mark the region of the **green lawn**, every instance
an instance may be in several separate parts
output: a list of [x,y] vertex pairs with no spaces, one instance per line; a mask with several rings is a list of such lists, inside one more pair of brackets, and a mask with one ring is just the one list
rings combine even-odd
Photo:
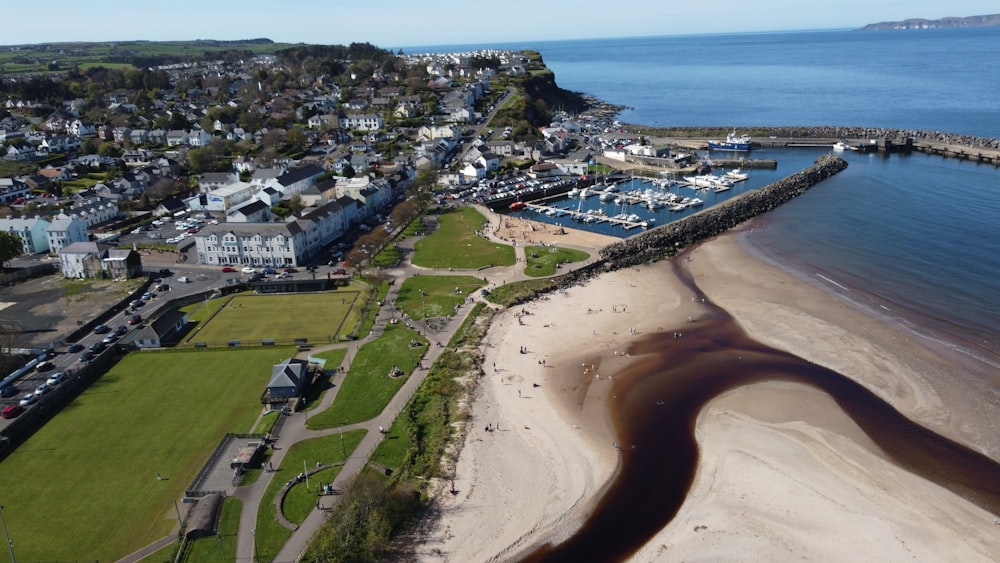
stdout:
[[530,246],[525,248],[526,262],[525,274],[534,277],[550,276],[556,273],[558,265],[568,263],[583,261],[590,257],[588,253],[579,250],[550,246]]
[[426,275],[411,277],[405,280],[401,286],[396,302],[398,307],[413,319],[418,320],[428,317],[451,316],[456,306],[464,301],[467,297],[485,284],[484,280],[470,276],[436,276]]
[[[379,414],[403,384],[416,366],[427,347],[427,341],[412,330],[401,324],[389,325],[379,338],[366,344],[356,351],[349,371],[331,407],[325,411],[309,415],[307,427],[313,429],[322,429],[365,421]],[[388,376],[394,367],[398,367],[405,374],[397,377]],[[420,346],[411,346],[415,341]]]
[[512,246],[490,242],[475,233],[484,228],[487,222],[481,214],[472,208],[461,208],[439,216],[439,226],[433,233],[416,242],[412,263],[418,266],[432,268],[452,268],[471,269],[492,266],[511,265],[515,263],[515,252]]
[[186,563],[210,563],[222,561],[235,561],[240,518],[242,507],[242,501],[235,497],[228,497],[224,499],[219,523],[220,535],[195,539],[190,545],[182,561]]
[[203,311],[208,317],[218,301],[225,301],[211,319],[195,326],[184,339],[186,344],[204,342],[211,346],[225,346],[229,341],[238,340],[244,345],[259,345],[262,340],[270,339],[280,344],[292,344],[295,339],[305,338],[311,343],[325,343],[337,340],[353,331],[360,318],[360,310],[367,295],[362,286],[350,286],[333,292],[298,294],[258,295],[246,293],[236,295],[227,301],[221,299],[210,301],[193,312],[201,317]]
[[288,348],[259,348],[239,351],[161,352],[132,353],[99,379],[0,464],[0,482],[4,483],[4,514],[10,534],[16,540],[16,554],[23,560],[114,560],[169,534],[176,522],[174,505],[226,432],[249,432],[260,411],[259,397],[269,379],[271,366],[292,353]]
[[[256,530],[257,554],[261,561],[271,561],[291,535],[292,532],[277,521],[273,507],[274,498],[284,484],[303,471],[304,466],[311,468],[319,461],[325,464],[346,460],[346,454],[352,453],[366,433],[363,429],[304,441],[291,446],[280,467],[276,471],[263,496],[257,517]],[[315,506],[317,489],[319,482],[332,482],[340,471],[341,465],[318,473],[316,479],[310,478],[308,491],[304,481],[293,486],[286,497],[286,504],[283,511],[289,520],[300,522],[308,515],[309,510]]]

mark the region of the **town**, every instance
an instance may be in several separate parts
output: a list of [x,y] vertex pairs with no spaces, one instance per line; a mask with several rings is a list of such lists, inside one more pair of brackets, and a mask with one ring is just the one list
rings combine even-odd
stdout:
[[[311,408],[339,417],[337,390],[345,381],[388,373],[409,386],[395,395],[364,394],[384,414],[363,416],[339,435],[344,456],[302,474],[327,481],[320,495],[335,493],[375,455],[383,469],[401,469],[376,453],[383,437],[398,433],[390,411],[412,395],[461,323],[483,316],[462,305],[482,298],[490,285],[525,277],[526,266],[553,274],[558,265],[587,259],[587,253],[567,249],[548,256],[483,241],[479,213],[448,212],[455,204],[529,178],[554,183],[584,175],[600,150],[621,151],[636,140],[615,138],[614,110],[559,90],[535,53],[500,51],[396,56],[363,44],[344,48],[302,47],[272,54],[228,53],[225,59],[195,60],[127,70],[97,66],[60,73],[3,76],[0,238],[5,241],[4,376],[0,435],[9,467],[25,440],[46,440],[36,432],[89,387],[119,373],[171,372],[204,371],[207,354],[224,353],[231,368],[261,372],[263,378],[247,392],[260,394],[256,409],[230,386],[231,406],[205,396],[205,407],[251,412],[255,420],[249,441],[230,438],[249,429],[206,425],[207,441],[183,452],[205,466],[192,481],[172,484],[187,509],[165,524],[193,541],[207,529],[199,520],[221,496],[229,499],[280,464],[285,450],[270,450],[286,416]],[[225,540],[235,557],[301,551],[317,523],[258,542],[247,518]],[[471,256],[427,265],[440,276],[411,277],[410,260],[419,261],[412,236],[441,230],[443,252],[460,256],[454,244],[472,248]],[[192,549],[172,541],[135,544],[132,536],[32,553],[123,557],[131,549]],[[132,421],[128,439],[168,440],[161,420]],[[280,298],[284,314],[264,315],[247,295]],[[318,414],[298,432],[320,432],[332,424]],[[391,367],[355,368],[374,353]],[[164,401],[156,387],[146,387],[141,400]],[[173,348],[181,353],[150,361],[149,353]],[[307,485],[294,482],[282,494],[300,496]],[[428,298],[448,304],[428,312],[420,309]],[[550,104],[582,111],[596,106],[592,114],[548,109]],[[291,446],[298,419],[283,430]],[[165,483],[169,466],[155,472],[155,482]],[[143,515],[142,508],[117,506],[113,510]],[[454,270],[480,272],[477,276],[446,275]],[[531,98],[525,83],[546,95]],[[20,545],[35,545],[19,530]],[[214,446],[225,455],[205,458]],[[217,372],[215,385],[231,385]]]

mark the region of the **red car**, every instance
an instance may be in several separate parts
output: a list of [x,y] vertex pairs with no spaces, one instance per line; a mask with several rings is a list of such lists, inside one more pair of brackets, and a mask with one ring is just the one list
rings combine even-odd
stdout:
[[15,418],[25,411],[24,406],[16,405],[10,405],[3,409],[0,413],[0,417],[7,419]]
[[222,272],[226,273],[230,273],[235,272],[237,271],[235,267],[229,266],[225,266],[222,268]]
[[292,267],[287,267],[283,269],[283,272],[288,273],[295,273],[299,271],[296,268]]

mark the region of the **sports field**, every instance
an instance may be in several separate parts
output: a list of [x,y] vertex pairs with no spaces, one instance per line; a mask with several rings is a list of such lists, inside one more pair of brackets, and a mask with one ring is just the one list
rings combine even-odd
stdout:
[[259,348],[237,351],[176,351],[132,353],[92,385],[0,464],[5,520],[20,561],[113,561],[168,534],[176,522],[174,505],[226,432],[249,432],[261,410],[259,398],[269,379],[272,365],[295,353],[290,348]]
[[[184,338],[184,344],[205,343],[210,347],[225,346],[231,341],[240,341],[242,345],[258,345],[264,340],[272,340],[279,345],[292,345],[296,339],[306,339],[311,343],[334,342],[352,332],[361,318],[361,312],[370,291],[366,286],[353,285],[330,292],[294,294],[271,294],[257,295],[245,293],[210,301],[189,311],[191,320],[198,318],[202,310],[219,309],[212,316],[198,322]],[[220,308],[218,301],[224,301]]]

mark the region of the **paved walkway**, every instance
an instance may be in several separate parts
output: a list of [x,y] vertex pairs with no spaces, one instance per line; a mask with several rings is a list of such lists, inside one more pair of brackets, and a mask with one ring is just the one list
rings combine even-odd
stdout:
[[[462,304],[441,330],[426,335],[431,343],[420,366],[415,370],[379,415],[365,422],[322,430],[306,429],[307,412],[321,412],[331,407],[359,348],[376,337],[371,334],[357,341],[319,346],[297,355],[301,358],[334,349],[345,348],[349,349],[341,366],[331,379],[332,386],[318,403],[301,412],[286,417],[277,436],[270,460],[270,464],[280,468],[290,446],[301,441],[359,429],[367,431],[360,443],[350,454],[332,485],[337,490],[345,490],[362,470],[384,437],[379,428],[389,428],[423,382],[431,366],[446,348],[436,346],[435,342],[448,343],[473,308],[467,301]],[[404,255],[404,261],[400,266],[382,270],[393,282],[386,298],[386,306],[381,307],[374,324],[372,334],[379,334],[394,315],[394,306],[402,281],[413,275],[470,275],[485,279],[489,287],[530,278],[524,274],[525,252],[523,243],[514,242],[516,262],[513,266],[500,266],[479,270],[439,270],[416,267],[410,263],[414,243],[422,237],[409,237],[399,243]],[[263,495],[274,478],[284,479],[289,472],[263,472],[253,484],[237,488],[234,495],[243,502],[237,542],[236,561],[256,561],[255,527]],[[324,509],[313,509],[272,561],[279,563],[299,561],[311,539],[325,521],[328,510],[336,506],[340,495],[324,497]],[[172,534],[126,557],[122,561],[136,561],[169,544],[176,538],[177,527]],[[478,208],[490,222],[484,233],[493,241],[508,244],[513,241],[498,240],[493,234],[502,217],[484,208]],[[597,260],[595,249],[582,249],[592,253],[588,261],[572,264],[574,270]],[[481,300],[479,293],[471,296],[474,301]],[[429,223],[437,218],[429,217]]]

